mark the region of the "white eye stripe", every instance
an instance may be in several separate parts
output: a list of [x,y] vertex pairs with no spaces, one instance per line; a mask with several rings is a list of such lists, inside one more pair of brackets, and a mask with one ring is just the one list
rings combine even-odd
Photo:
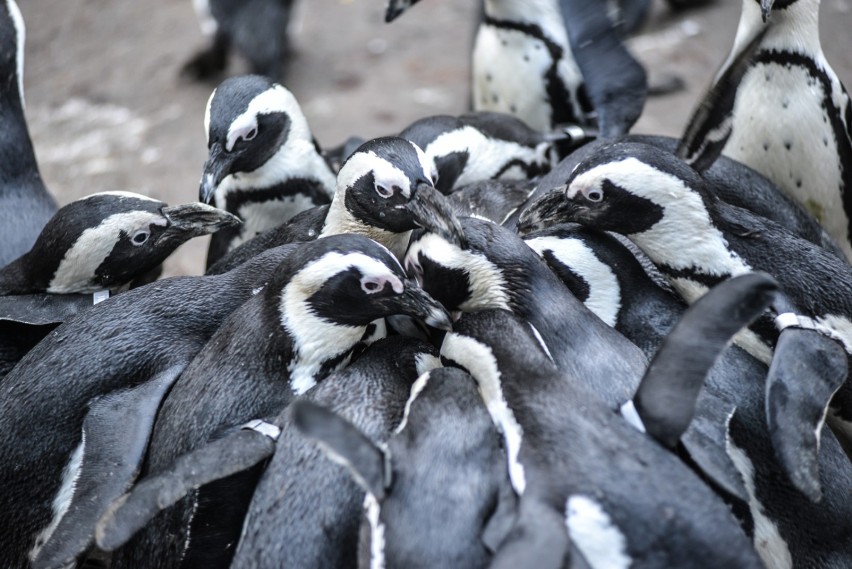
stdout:
[[243,140],[249,141],[256,137],[258,130],[257,118],[254,117],[246,119],[245,123],[237,126],[236,121],[231,125],[225,147],[226,151],[231,152],[238,141]]
[[368,152],[359,152],[350,157],[339,173],[337,183],[338,191],[352,186],[360,179],[372,173],[376,187],[381,186],[389,189],[395,186],[399,187],[402,195],[409,199],[411,195],[410,182],[406,174],[399,168],[370,151]]
[[216,89],[214,89],[210,96],[209,96],[205,110],[204,121],[204,130],[207,144],[209,144],[210,134],[211,110],[212,103],[216,93]]
[[228,150],[232,148],[240,132],[245,133],[249,131],[252,126],[257,127],[257,117],[264,114],[283,113],[287,115],[293,123],[292,136],[302,136],[309,131],[298,103],[293,95],[282,86],[277,84],[271,88],[256,96],[249,104],[246,110],[232,121],[229,127],[227,138]]

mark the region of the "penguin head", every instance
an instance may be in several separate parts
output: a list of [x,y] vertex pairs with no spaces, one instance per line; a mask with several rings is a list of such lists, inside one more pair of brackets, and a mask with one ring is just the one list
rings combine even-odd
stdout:
[[18,264],[28,281],[19,285],[30,290],[19,290],[11,293],[39,292],[62,293],[88,293],[105,288],[118,288],[157,266],[180,245],[191,238],[212,233],[223,227],[239,224],[239,220],[231,214],[201,203],[186,204],[173,207],[142,195],[125,192],[103,192],[77,200],[61,208],[45,226],[31,250],[12,264]]
[[641,233],[649,230],[663,220],[664,215],[677,211],[688,213],[690,209],[710,207],[709,196],[700,175],[671,153],[653,146],[637,143],[614,143],[577,165],[563,184],[551,188],[520,214],[518,232],[524,234],[559,223],[574,222],[599,229],[629,235]]
[[17,90],[17,97],[22,105],[24,100],[23,85],[23,75],[25,32],[25,26],[23,18],[15,0],[0,0],[0,77],[4,78],[4,83],[0,88],[0,94],[10,95],[4,92],[13,85]]
[[283,326],[294,336],[309,336],[308,328],[317,323],[342,327],[364,327],[379,318],[401,314],[420,319],[432,326],[445,330],[451,328],[447,312],[413,280],[408,278],[397,260],[385,247],[361,235],[340,234],[305,243],[298,252],[282,264],[275,280],[268,289],[268,297],[278,309]]
[[342,223],[336,217],[345,218],[348,222],[398,234],[422,227],[456,241],[461,240],[461,231],[449,204],[435,188],[434,181],[436,174],[435,165],[418,146],[404,139],[396,137],[382,137],[367,142],[360,146],[343,164],[337,178],[337,189],[329,214],[332,223]]
[[463,218],[459,221],[464,232],[465,245],[461,246],[434,233],[426,232],[415,234],[405,258],[405,267],[429,293],[453,313],[494,308],[510,309],[515,304],[514,289],[510,282],[516,270],[523,271],[523,253],[528,252],[534,254],[516,237],[496,224],[475,218]]
[[199,200],[205,203],[211,203],[215,196],[218,206],[223,207],[216,193],[223,181],[256,171],[277,154],[286,150],[287,142],[300,141],[311,145],[315,145],[307,123],[298,103],[292,93],[282,86],[262,76],[251,75],[228,78],[211,93],[206,109],[204,124],[209,153],[203,169],[199,192]]

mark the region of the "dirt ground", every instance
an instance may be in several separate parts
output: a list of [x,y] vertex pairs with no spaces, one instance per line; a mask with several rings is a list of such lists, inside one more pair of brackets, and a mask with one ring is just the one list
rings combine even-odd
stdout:
[[[27,28],[25,71],[26,111],[36,152],[46,183],[61,204],[93,192],[118,189],[143,193],[173,204],[197,200],[198,182],[206,151],[202,122],[206,102],[214,84],[192,84],[177,78],[181,64],[205,43],[189,0],[18,0]],[[395,133],[414,120],[431,114],[464,112],[468,101],[469,62],[477,0],[424,0],[390,26],[383,23],[384,0],[301,0],[293,32],[298,52],[286,84],[300,101],[318,141],[327,147],[337,144],[353,133],[367,137]],[[678,94],[651,99],[633,132],[678,135],[710,78],[726,56],[735,34],[741,4],[739,0],[717,0],[708,7],[675,14],[658,0],[643,31],[629,41],[636,55],[648,68],[652,78],[674,73],[686,81],[686,89]],[[852,0],[823,0],[821,10],[822,42],[828,59],[847,86],[852,86]],[[196,240],[182,247],[166,264],[167,275],[202,273],[207,240]],[[244,63],[233,60],[230,74],[245,72]]]

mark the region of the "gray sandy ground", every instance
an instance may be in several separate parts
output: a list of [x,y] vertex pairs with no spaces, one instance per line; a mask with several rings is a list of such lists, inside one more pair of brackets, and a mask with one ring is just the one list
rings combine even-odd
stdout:
[[[178,69],[204,42],[190,0],[61,0],[18,0],[27,25],[26,68],[26,110],[42,175],[61,205],[91,192],[119,189],[143,193],[171,203],[194,201],[206,149],[202,123],[205,104],[214,84],[194,84],[178,79]],[[368,137],[396,132],[415,119],[432,114],[464,112],[468,98],[469,55],[476,11],[476,0],[424,0],[391,26],[383,24],[384,0],[301,0],[293,37],[298,51],[286,84],[300,100],[317,139],[325,146],[336,145],[352,134]],[[674,15],[658,0],[643,31],[630,41],[635,53],[650,68],[652,79],[676,73],[686,81],[686,91],[650,100],[634,132],[679,135],[695,103],[731,46],[740,10],[740,0],[718,0],[708,7]],[[852,84],[852,0],[823,0],[821,12],[822,40],[826,56],[848,87]],[[167,262],[166,275],[201,273],[207,241],[197,239],[180,248]],[[229,73],[245,72],[245,65],[234,59]]]

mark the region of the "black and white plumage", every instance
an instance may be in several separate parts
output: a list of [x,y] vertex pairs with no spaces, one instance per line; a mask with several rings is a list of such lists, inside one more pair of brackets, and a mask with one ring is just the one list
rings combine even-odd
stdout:
[[[563,182],[541,198],[521,215],[521,229],[530,229],[568,220],[624,234],[646,253],[684,299],[690,303],[705,293],[710,286],[732,276],[756,270],[767,272],[778,280],[794,311],[808,320],[808,325],[840,341],[848,352],[852,353],[852,336],[849,332],[852,319],[852,270],[846,262],[807,241],[794,236],[776,224],[740,208],[729,205],[712,195],[699,175],[675,156],[648,145],[616,142],[580,165]],[[770,361],[777,330],[765,322],[737,337],[741,346],[766,363]],[[848,438],[852,406],[847,382],[834,398],[845,418],[831,423],[841,438]]]
[[[232,273],[211,277],[188,277],[168,279],[115,296],[91,308],[87,313],[60,326],[39,344],[0,382],[2,429],[0,447],[6,459],[0,466],[6,490],[0,498],[5,513],[0,530],[0,545],[6,567],[30,567],[29,562],[52,536],[70,533],[83,543],[56,542],[54,546],[70,547],[75,553],[84,549],[99,510],[126,490],[126,478],[137,471],[161,397],[230,313],[252,295],[253,290],[265,285],[289,251],[284,248],[264,253]],[[76,496],[94,518],[89,525],[61,523]],[[99,413],[83,426],[94,408]]]
[[505,439],[511,480],[520,497],[520,516],[512,532],[497,553],[494,566],[561,567],[570,547],[564,537],[560,556],[557,542],[548,549],[536,543],[536,525],[547,524],[554,535],[566,531],[573,545],[572,561],[581,556],[590,567],[761,567],[761,562],[726,505],[684,464],[616,414],[576,377],[558,370],[526,324],[508,312],[491,310],[464,315],[445,338],[441,351],[442,361],[468,370],[477,381],[493,421]]
[[724,154],[750,166],[777,184],[787,195],[796,200],[812,213],[841,246],[847,258],[852,259],[852,126],[852,108],[848,94],[824,55],[820,43],[818,22],[819,0],[743,0],[741,18],[732,52],[716,79],[722,80],[726,71],[754,38],[763,33],[746,70],[739,83],[724,86],[733,102],[733,108],[729,110],[720,102],[704,112],[701,124],[691,126],[704,132],[687,151],[694,154],[705,140],[724,140]]
[[486,567],[495,549],[505,537],[514,522],[516,500],[507,476],[505,455],[473,378],[459,369],[439,368],[420,376],[413,386],[403,420],[385,445],[378,445],[353,426],[325,409],[298,402],[293,405],[296,425],[335,458],[344,462],[367,493],[358,568],[382,567],[476,569]]
[[62,294],[94,292],[101,289],[119,290],[139,276],[156,267],[178,247],[191,238],[213,233],[223,228],[239,225],[239,220],[231,214],[201,203],[172,206],[140,194],[125,192],[103,192],[82,198],[62,207],[48,222],[29,251],[0,270],[0,295],[20,295],[44,292]]
[[284,87],[261,76],[242,76],[229,79],[220,84],[209,99],[205,117],[205,129],[209,153],[203,169],[199,193],[200,201],[213,204],[243,219],[243,225],[231,231],[222,232],[212,239],[208,255],[208,267],[230,250],[260,233],[285,223],[297,213],[315,206],[329,203],[334,193],[335,176],[319,151],[304,115],[294,96]]
[[647,364],[642,352],[620,334],[605,324],[570,293],[541,259],[517,235],[493,223],[473,218],[461,218],[466,246],[460,247],[433,233],[425,233],[415,236],[405,258],[406,269],[417,277],[426,291],[453,313],[499,308],[512,311],[530,324],[550,351],[553,361],[590,387],[594,387],[602,399],[613,406],[628,399],[635,389]]
[[280,81],[285,74],[292,50],[289,39],[289,28],[294,0],[192,0],[203,34],[210,39],[210,45],[196,55],[184,65],[182,73],[200,80],[212,78],[226,69],[230,52],[234,48],[248,60],[253,72]]
[[[323,451],[296,429],[292,414],[288,409],[275,422],[281,425],[282,433],[276,445],[276,453],[260,480],[253,496],[232,566],[256,568],[301,567],[356,567],[364,490],[357,485],[345,468],[323,456]],[[328,377],[300,398],[325,407],[348,420],[372,441],[383,445],[402,421],[413,383],[419,376],[440,365],[435,348],[423,342],[399,335],[375,342],[350,366]]]
[[[382,246],[360,235],[338,235],[295,246],[295,251],[276,270],[275,278],[227,319],[181,375],[161,407],[151,440],[145,467],[146,474],[156,474],[168,468],[174,459],[203,445],[215,438],[217,434],[256,418],[274,416],[295,397],[305,393],[332,372],[347,365],[365,347],[363,343],[374,332],[373,320],[402,313],[447,330],[450,319],[442,308],[405,275],[399,262]],[[191,550],[211,530],[205,516],[216,516],[214,504],[222,499],[215,495],[205,498],[203,489],[156,518],[145,530],[114,555],[113,567],[175,566],[184,555],[196,555]],[[190,543],[190,551],[167,544],[166,536],[180,535],[179,544]],[[234,550],[225,548],[221,554],[231,556]]]
[[404,256],[413,229],[423,227],[447,236],[454,241],[458,241],[460,232],[449,204],[434,187],[435,167],[420,148],[411,142],[397,137],[382,137],[364,143],[343,164],[337,178],[337,189],[331,204],[303,212],[290,223],[278,227],[236,249],[210,270],[217,272],[230,269],[261,251],[282,244],[343,233],[353,233],[367,236],[385,246],[400,259]]
[[579,145],[594,135],[578,126],[566,125],[562,132],[542,133],[531,128],[514,116],[501,113],[483,111],[464,114],[457,117],[446,115],[437,115],[418,120],[404,129],[398,136],[411,141],[420,147],[429,159],[434,160],[439,175],[435,183],[437,189],[445,194],[465,185],[486,180],[505,179],[523,180],[535,177],[546,172],[552,167],[557,143]]
[[57,209],[56,203],[47,191],[41,178],[30,138],[24,113],[23,75],[25,31],[24,21],[15,0],[3,0],[0,4],[0,268],[26,252],[32,246],[41,230]]

